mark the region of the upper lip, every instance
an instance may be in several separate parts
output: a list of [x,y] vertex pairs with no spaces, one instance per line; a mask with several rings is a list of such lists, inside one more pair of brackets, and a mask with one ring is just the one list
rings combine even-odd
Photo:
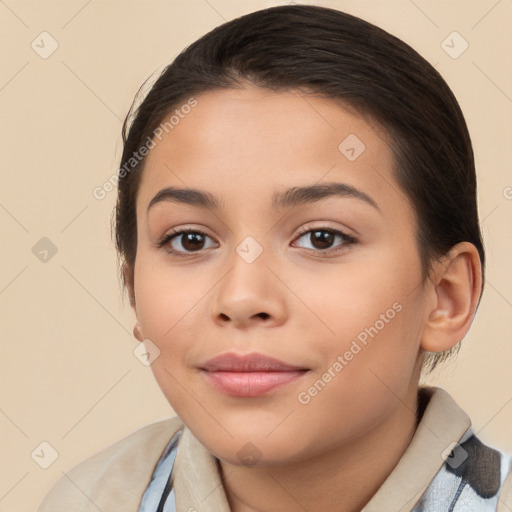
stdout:
[[212,372],[216,371],[237,372],[262,372],[307,370],[305,368],[288,364],[275,358],[258,353],[253,353],[240,355],[235,353],[225,353],[217,356],[209,360],[201,366],[201,369]]

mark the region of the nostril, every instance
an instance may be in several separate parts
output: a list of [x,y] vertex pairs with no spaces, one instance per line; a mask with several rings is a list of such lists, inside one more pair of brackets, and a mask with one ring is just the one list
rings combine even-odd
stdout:
[[269,317],[270,315],[264,312],[262,312],[257,315],[258,316],[259,316],[264,319],[270,318]]

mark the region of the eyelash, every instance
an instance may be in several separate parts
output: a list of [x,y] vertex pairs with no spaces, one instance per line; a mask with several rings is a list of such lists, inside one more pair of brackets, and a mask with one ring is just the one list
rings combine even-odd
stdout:
[[[316,253],[325,254],[333,253],[348,249],[352,245],[357,244],[357,239],[337,229],[326,226],[311,228],[308,224],[300,230],[296,239],[301,239],[304,235],[317,231],[330,233],[335,236],[340,236],[343,242],[340,248],[336,249],[317,250],[313,249],[306,249]],[[190,233],[198,234],[204,237],[210,238],[206,233],[198,229],[190,228],[186,229],[174,229],[169,233],[163,236],[156,244],[158,248],[163,248],[168,245],[171,240],[185,234]],[[178,257],[187,257],[195,254],[199,254],[201,250],[193,252],[188,252],[178,251],[168,246],[166,249],[168,253]]]

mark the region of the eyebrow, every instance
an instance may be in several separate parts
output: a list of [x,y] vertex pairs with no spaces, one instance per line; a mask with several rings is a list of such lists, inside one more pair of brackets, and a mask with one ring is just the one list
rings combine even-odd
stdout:
[[[349,197],[358,199],[363,201],[380,211],[376,201],[364,192],[350,185],[336,182],[326,183],[300,187],[293,187],[283,192],[275,193],[272,197],[272,205],[274,209],[280,209],[295,206],[300,206],[316,202],[331,197]],[[216,210],[220,208],[220,202],[215,196],[207,192],[192,188],[184,188],[168,187],[159,191],[149,203],[147,210],[156,204],[163,202],[172,202]]]
[[364,192],[350,185],[336,182],[329,182],[322,184],[318,184],[302,187],[293,187],[281,193],[273,194],[272,204],[275,209],[281,208],[285,208],[293,206],[299,206],[314,202],[331,197],[349,197],[358,199],[364,201],[378,210],[380,210],[375,200]]

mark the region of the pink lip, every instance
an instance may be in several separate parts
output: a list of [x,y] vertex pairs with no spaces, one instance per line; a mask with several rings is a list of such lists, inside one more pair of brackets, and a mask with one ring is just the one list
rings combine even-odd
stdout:
[[271,390],[297,380],[306,373],[308,369],[288,364],[276,359],[256,353],[244,355],[238,355],[234,353],[228,353],[213,358],[201,366],[201,370],[210,384],[220,391],[230,396],[247,397],[253,397],[263,395]]

